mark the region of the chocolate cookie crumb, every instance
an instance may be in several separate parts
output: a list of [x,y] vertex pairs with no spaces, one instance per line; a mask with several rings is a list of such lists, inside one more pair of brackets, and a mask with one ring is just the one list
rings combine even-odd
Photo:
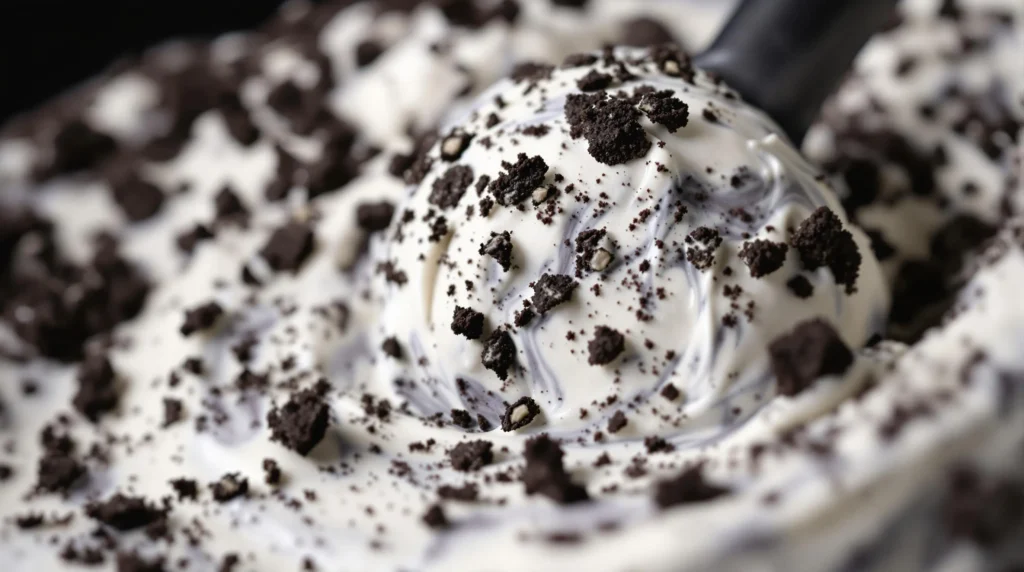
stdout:
[[611,75],[599,72],[596,70],[592,70],[577,81],[577,87],[582,91],[587,92],[603,90],[610,86],[613,80]]
[[395,359],[401,359],[403,354],[401,346],[396,337],[392,336],[385,339],[382,343],[381,350],[387,355]]
[[214,198],[215,212],[215,219],[220,222],[244,221],[248,215],[248,210],[236,193],[230,186],[225,185]]
[[571,54],[564,59],[561,67],[567,69],[587,66],[596,63],[598,59],[595,55],[587,53],[578,53],[574,54]]
[[751,277],[758,278],[768,275],[781,268],[785,261],[788,249],[788,245],[761,239],[757,239],[743,244],[738,254],[739,258],[748,266]]
[[260,252],[271,268],[277,271],[286,271],[297,272],[302,265],[312,252],[314,247],[314,234],[309,225],[295,221],[293,221],[276,230]]
[[535,311],[542,315],[546,313],[555,307],[570,300],[578,284],[570,275],[557,275],[545,273],[533,286],[534,292],[531,300]]
[[39,460],[36,486],[39,491],[54,493],[66,493],[72,490],[88,472],[87,467],[73,457],[69,451],[50,448]]
[[708,227],[698,227],[687,236],[686,242],[691,245],[686,252],[686,259],[697,269],[703,271],[708,270],[715,263],[715,252],[722,242],[722,239],[717,231]]
[[462,165],[456,165],[451,167],[440,177],[433,182],[428,202],[446,210],[453,208],[457,205],[473,181],[474,177],[473,171],[470,167]]
[[162,424],[162,428],[166,428],[180,421],[183,417],[183,404],[181,400],[173,398],[164,398],[163,400],[164,416]]
[[664,398],[669,401],[673,401],[677,399],[681,394],[677,387],[670,383],[669,383],[664,386],[660,392],[660,395]]
[[560,445],[546,434],[542,434],[527,441],[524,450],[525,466],[522,476],[526,495],[541,494],[560,504],[571,504],[590,500],[585,488],[572,482],[570,476],[565,470],[563,463],[564,453]]
[[363,202],[357,207],[356,216],[358,226],[365,231],[370,233],[377,232],[384,230],[388,227],[393,217],[395,209],[394,205],[388,201],[379,201],[375,202]]
[[482,364],[488,369],[492,371],[502,380],[507,379],[508,371],[515,363],[516,350],[514,342],[507,331],[499,328],[493,331],[485,342],[481,356]]
[[[467,133],[459,130],[455,130],[443,138],[440,143],[440,155],[442,160],[449,162],[453,162],[458,160],[469,146],[474,134]],[[471,173],[469,178],[472,179]]]
[[146,180],[133,171],[128,171],[110,182],[111,193],[115,202],[121,209],[127,219],[132,222],[139,222],[147,219],[155,215],[163,205],[165,198],[164,192],[157,186]]
[[487,188],[501,206],[510,206],[515,205],[532,196],[535,190],[542,186],[546,174],[549,168],[545,161],[539,156],[528,157],[525,153],[519,153],[516,164],[506,164],[505,170]]
[[438,488],[438,497],[445,500],[452,500],[464,502],[473,502],[477,500],[479,496],[479,488],[476,484],[468,483],[460,487],[456,487],[449,485],[444,485]]
[[621,410],[617,410],[609,420],[607,427],[608,432],[613,434],[617,433],[628,424],[628,420],[625,414]]
[[460,442],[453,448],[449,454],[450,461],[454,469],[459,471],[468,472],[476,471],[493,462],[492,442],[481,440],[473,440],[475,441]]
[[178,501],[189,500],[194,500],[198,498],[198,483],[194,480],[186,478],[178,478],[170,481],[171,487],[176,491]]
[[289,400],[282,406],[271,410],[267,416],[267,421],[272,433],[271,439],[280,443],[302,455],[306,455],[318,443],[324,438],[328,424],[329,408],[320,395],[312,389],[305,389],[292,394]]
[[532,398],[528,396],[524,396],[519,399],[507,407],[501,418],[501,427],[503,431],[508,432],[516,430],[529,425],[540,413],[540,408]]
[[267,458],[262,461],[262,467],[264,471],[264,482],[269,485],[277,485],[281,483],[283,474],[279,465],[274,459]]
[[644,94],[641,99],[639,109],[644,112],[652,122],[663,125],[670,133],[674,133],[688,124],[688,105],[674,96],[671,89]]
[[535,82],[550,78],[555,67],[543,63],[526,61],[515,64],[509,76],[514,82],[519,83],[527,81]]
[[240,496],[244,496],[248,494],[248,480],[244,478],[238,473],[229,473],[224,475],[217,481],[209,485],[215,500],[222,503],[229,501]]
[[684,471],[676,477],[660,481],[656,486],[654,499],[659,508],[663,509],[679,505],[708,501],[729,493],[728,489],[711,484],[704,479],[702,466],[699,465]]
[[72,402],[75,408],[93,423],[97,422],[102,415],[115,409],[119,401],[119,393],[117,388],[115,372],[108,358],[102,355],[91,355],[80,365],[77,376],[78,388]]
[[166,572],[165,563],[164,558],[158,556],[151,559],[145,558],[134,552],[118,552],[116,559],[116,564],[117,572]]
[[798,250],[804,267],[810,271],[825,266],[830,269],[837,283],[844,284],[848,293],[852,292],[859,273],[861,256],[851,233],[844,229],[838,216],[826,207],[820,207],[799,225],[791,239],[792,246]]
[[481,255],[488,255],[498,262],[502,269],[507,272],[511,267],[512,249],[511,234],[507,230],[500,233],[492,233],[488,241],[481,245],[478,253]]
[[582,137],[588,141],[588,153],[598,162],[611,166],[621,164],[644,156],[651,147],[651,143],[639,121],[639,112],[628,100],[611,97],[602,92],[593,95],[581,94],[568,94],[565,107],[565,117],[570,126],[570,136],[574,139]]
[[786,284],[787,287],[793,295],[799,298],[804,299],[811,297],[813,294],[814,290],[813,286],[805,276],[801,275],[797,275],[790,279]]
[[461,409],[452,409],[450,412],[453,424],[464,429],[473,429],[476,425],[475,421],[468,411]]
[[589,354],[588,361],[589,365],[605,365],[610,363],[624,351],[624,336],[617,331],[606,326],[600,325],[595,328],[595,334],[588,344],[588,350]]
[[830,324],[820,318],[805,321],[799,324],[790,332],[779,337],[771,343],[769,347],[772,369],[777,381],[777,389],[780,395],[794,396],[806,389],[818,378],[825,375],[842,374],[853,363],[853,354]]
[[105,501],[89,503],[85,509],[86,514],[90,517],[120,531],[129,531],[149,525],[166,517],[167,511],[150,504],[140,497],[131,497],[118,493]]
[[224,313],[223,308],[217,303],[211,301],[198,306],[185,312],[185,317],[182,325],[180,328],[180,333],[187,337],[196,332],[211,328]]
[[451,525],[442,507],[438,503],[430,506],[422,517],[422,521],[429,527],[436,530],[441,530],[449,528]]
[[206,226],[198,223],[190,230],[179,234],[176,239],[176,244],[179,250],[187,254],[192,254],[199,243],[214,238],[214,233]]
[[456,306],[451,325],[451,329],[455,334],[460,335],[472,340],[480,338],[483,332],[484,324],[484,314],[473,309],[460,306]]

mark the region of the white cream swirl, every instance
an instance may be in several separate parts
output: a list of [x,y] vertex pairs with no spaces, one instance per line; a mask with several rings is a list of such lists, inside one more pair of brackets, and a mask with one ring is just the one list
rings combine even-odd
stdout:
[[[558,70],[539,82],[504,80],[482,96],[469,116],[441,131],[471,133],[473,138],[457,162],[441,159],[445,138],[428,154],[434,166],[403,207],[408,221],[395,224],[379,259],[406,273],[407,283],[382,285],[380,340],[394,336],[409,350],[408,359],[384,361],[378,378],[425,416],[462,408],[496,422],[506,404],[530,395],[542,408],[546,422],[530,426],[569,438],[605,422],[621,408],[629,415],[629,426],[616,437],[676,436],[678,442],[699,445],[741,425],[776,394],[767,355],[767,344],[801,320],[820,316],[832,323],[849,346],[859,347],[879,328],[887,313],[887,293],[864,235],[852,228],[863,260],[856,285],[848,291],[825,267],[806,274],[815,292],[805,300],[788,291],[786,282],[801,272],[800,255],[792,249],[779,269],[756,280],[737,254],[744,244],[759,238],[785,244],[795,228],[819,206],[842,212],[829,186],[787,143],[769,119],[699,73],[694,84],[661,73],[642,51],[618,50],[618,62]],[[642,85],[668,91],[689,106],[689,124],[674,132],[643,117],[641,124],[652,145],[645,156],[609,167],[590,156],[587,140],[570,138],[565,98],[581,92],[575,83],[591,72],[615,74],[620,61],[634,77],[608,89],[631,94]],[[571,299],[521,327],[508,327],[519,365],[504,380],[480,361],[486,336],[472,341],[450,328],[456,306],[483,312],[487,331],[512,324],[544,274],[571,276],[578,284]],[[521,153],[547,161],[540,193],[514,207],[495,204],[487,216],[476,203],[493,195],[476,185],[482,175],[494,182]],[[611,365],[589,365],[588,344],[598,326],[608,326],[625,335],[625,350]],[[437,188],[454,168],[473,180],[457,204],[437,205]],[[511,269],[479,251],[496,233],[511,233]],[[601,252],[580,254],[576,246],[582,234],[605,231]],[[701,227],[715,230],[722,244],[698,245],[690,235]],[[687,260],[695,249],[714,253],[709,266]],[[673,404],[658,396],[669,383],[683,393]],[[446,220],[443,236],[435,235],[437,216]]]

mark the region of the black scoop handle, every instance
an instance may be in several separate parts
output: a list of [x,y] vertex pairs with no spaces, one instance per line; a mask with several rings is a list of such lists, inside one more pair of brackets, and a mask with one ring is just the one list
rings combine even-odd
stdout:
[[785,131],[795,144],[799,144],[828,96],[835,91],[856,55],[869,38],[893,17],[896,0],[743,0],[710,48],[695,58],[697,66],[718,75],[750,102],[768,113]]

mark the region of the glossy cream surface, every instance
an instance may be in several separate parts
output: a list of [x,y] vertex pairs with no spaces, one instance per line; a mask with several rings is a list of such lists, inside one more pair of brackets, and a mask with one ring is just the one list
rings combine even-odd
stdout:
[[[0,203],[29,203],[53,222],[59,249],[74,262],[90,259],[96,231],[116,233],[124,256],[140,267],[153,285],[141,314],[117,327],[109,355],[121,385],[118,410],[92,424],[71,407],[77,366],[45,359],[0,358],[0,460],[14,470],[0,486],[0,559],[13,571],[62,569],[61,547],[100,545],[83,506],[121,491],[157,502],[175,494],[167,481],[183,476],[199,481],[199,502],[173,502],[168,522],[175,540],[151,540],[141,531],[112,533],[118,550],[185,560],[188,570],[217,570],[227,554],[239,555],[238,570],[294,570],[308,560],[319,570],[990,570],[1020,562],[1019,523],[1004,524],[1009,534],[986,542],[950,528],[951,468],[968,465],[987,478],[1020,482],[1024,453],[1022,251],[1020,220],[1001,206],[1003,196],[1020,205],[1020,147],[991,159],[948,124],[922,121],[916,109],[955,79],[1004,103],[1009,117],[1024,117],[1019,58],[1024,16],[1015,0],[959,2],[988,46],[961,59],[941,56],[958,45],[957,27],[934,16],[937,2],[903,2],[904,23],[871,42],[803,148],[812,164],[784,142],[771,122],[699,75],[693,86],[639,65],[639,77],[611,89],[653,84],[690,105],[689,124],[674,133],[643,118],[643,128],[654,145],[643,158],[608,167],[587,154],[587,142],[565,134],[564,97],[590,68],[560,69],[532,91],[503,77],[523,58],[559,64],[566,55],[619,40],[623,22],[639,15],[659,18],[691,52],[706,44],[726,16],[729,2],[686,0],[592,0],[585,11],[524,0],[516,25],[495,21],[477,30],[453,26],[434,8],[380,15],[366,5],[350,6],[331,18],[315,37],[337,79],[325,98],[333,112],[359,128],[360,144],[383,149],[343,189],[308,199],[300,182],[284,202],[266,202],[262,191],[275,175],[277,144],[305,162],[321,156],[323,137],[293,133],[264,103],[269,90],[285,77],[312,87],[322,71],[284,38],[261,43],[259,64],[238,90],[264,137],[249,148],[232,139],[218,110],[200,115],[182,152],[166,163],[137,159],[149,177],[174,193],[154,217],[132,225],[114,204],[102,179],[71,177],[31,182],[31,166],[46,151],[16,132],[0,138]],[[545,157],[558,196],[520,210],[496,206],[487,218],[463,216],[481,198],[473,186],[450,214],[444,241],[430,242],[426,215],[431,184],[450,164],[438,160],[418,187],[389,174],[388,159],[413,147],[415,133],[437,127],[443,135],[458,125],[477,135],[459,162],[493,178],[520,152]],[[945,319],[909,344],[889,340],[864,348],[869,336],[883,329],[900,263],[929,256],[929,239],[952,215],[967,212],[1001,228],[995,242],[966,264],[956,303]],[[908,174],[897,167],[884,168],[881,198],[847,217],[838,203],[846,183],[823,180],[814,164],[852,156],[836,136],[838,123],[866,110],[870,121],[890,127],[924,149],[943,142],[951,162],[934,170],[943,207],[906,191]],[[489,328],[511,322],[543,272],[574,273],[576,253],[562,241],[601,226],[616,242],[613,261],[603,273],[584,273],[572,299],[513,332],[519,366],[505,382],[480,364],[480,342],[458,337],[449,328],[455,304],[484,311]],[[784,285],[801,267],[792,248],[781,270],[754,280],[736,253],[752,237],[780,241],[818,205],[838,212],[864,255],[855,292],[848,294],[825,268],[804,273],[816,287],[812,299],[797,300]],[[826,317],[857,355],[852,367],[792,397],[776,395],[765,346],[801,319]],[[90,85],[85,117],[121,142],[144,141],[162,129],[158,84],[142,70],[130,68]],[[41,429],[63,415],[82,455],[99,443],[107,459],[88,457],[89,476],[70,495],[34,494]],[[321,377],[327,380],[330,428],[305,457],[271,440],[266,413]],[[522,490],[523,443],[543,431],[563,441],[565,467],[592,501],[564,506]],[[316,248],[297,272],[269,274],[258,289],[239,278],[275,229],[287,220],[313,221]],[[188,257],[175,248],[176,234],[213,217],[213,197],[228,183],[250,211],[247,226],[226,225]],[[730,491],[712,500],[660,509],[652,499],[657,483],[699,462],[707,480]],[[654,242],[682,242],[698,226],[715,226],[724,237],[711,269],[701,272]],[[479,484],[478,502],[443,501],[451,528],[435,531],[420,520],[442,485]],[[609,366],[587,364],[587,343],[600,323],[626,335],[626,352]],[[475,472],[455,471],[446,452],[474,438],[494,443],[495,462]],[[214,329],[187,337],[179,333],[184,310],[212,299],[227,311]],[[360,204],[384,200],[397,206],[392,227],[368,238],[354,215]],[[498,427],[506,402],[532,396],[543,413],[527,427],[508,433]],[[484,237],[511,229],[514,267],[507,273],[477,251]],[[215,504],[206,485],[234,471],[249,479],[249,497]],[[213,41],[210,56],[225,68],[252,49],[249,36],[234,34]],[[76,516],[67,525],[20,530],[14,517],[34,513]],[[878,264],[859,225],[882,232],[899,254]],[[453,407],[480,413],[493,425],[486,433],[446,422]],[[357,68],[351,52],[366,37],[388,46],[370,66]],[[738,284],[757,310],[749,320],[724,297],[724,283]],[[266,391],[240,390],[234,382],[245,369],[269,376]],[[392,260],[408,274],[403,287],[384,282],[376,267]],[[182,400],[184,420],[164,428],[162,399]],[[155,59],[169,68],[193,56],[187,47],[169,46]],[[651,321],[636,320],[641,297],[660,288],[668,295],[653,302]],[[606,210],[571,198],[569,183],[590,195],[608,193]],[[910,50],[922,59],[911,75],[895,76],[892,66]],[[262,463],[274,458],[285,476],[280,486],[264,484]],[[16,355],[25,345],[0,321],[0,347]],[[395,406],[386,420],[367,413],[364,394]],[[394,335],[409,354],[401,361],[383,355],[380,343]],[[231,348],[254,335],[252,360],[242,365]],[[1017,15],[1007,26],[979,16],[992,7]],[[668,439],[676,449],[648,454],[644,437]],[[630,421],[620,432],[608,434],[607,419],[621,409]],[[416,214],[401,243],[393,235],[405,209]],[[1014,501],[981,495],[975,505],[997,509]],[[679,223],[666,211],[674,199],[689,207]],[[528,124],[551,128],[540,138],[517,133]],[[728,180],[741,167],[753,176],[737,189]],[[754,212],[752,223],[727,215],[737,205]],[[190,356],[204,361],[201,376],[182,369]],[[672,402],[658,395],[667,382],[682,391]],[[723,121],[708,123],[700,112],[712,103]],[[981,193],[965,197],[959,190],[970,179]],[[738,326],[723,327],[722,316],[738,312]],[[483,127],[491,110],[502,116],[500,125]],[[109,552],[97,570],[117,569]],[[495,143],[489,150],[476,144],[487,132]],[[21,394],[27,379],[38,388],[33,396]],[[536,215],[559,205],[546,223]]]

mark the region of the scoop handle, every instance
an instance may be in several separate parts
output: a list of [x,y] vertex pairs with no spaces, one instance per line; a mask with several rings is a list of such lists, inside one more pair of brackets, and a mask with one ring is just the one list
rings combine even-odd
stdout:
[[837,89],[853,59],[869,38],[893,17],[897,0],[742,0],[712,46],[695,58],[696,65],[718,75],[750,102],[767,112],[785,131],[795,144],[799,144],[827,97]]

